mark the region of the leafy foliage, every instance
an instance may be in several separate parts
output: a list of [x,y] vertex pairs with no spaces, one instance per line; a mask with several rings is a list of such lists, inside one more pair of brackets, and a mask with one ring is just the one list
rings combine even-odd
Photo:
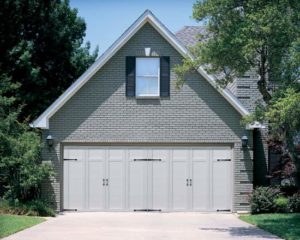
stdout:
[[286,88],[288,89],[281,90],[276,93],[270,103],[265,112],[265,119],[270,120],[270,127],[273,138],[280,140],[285,140],[292,141],[296,135],[298,130],[300,129],[300,93],[293,88]]
[[298,155],[295,146],[300,143],[297,139],[299,137],[300,127],[300,84],[295,83],[293,86],[277,89],[267,106],[262,104],[256,106],[255,112],[248,116],[243,120],[246,122],[261,121],[265,121],[269,122],[269,134],[270,144],[273,148],[274,145],[281,154],[281,162],[283,167],[281,173],[284,178],[294,177],[299,166]]
[[280,196],[280,191],[278,188],[266,187],[256,187],[258,188],[254,189],[250,197],[251,211],[253,213],[270,213],[275,211],[274,200]]
[[39,187],[42,181],[53,175],[52,166],[48,164],[41,164],[40,158],[41,144],[40,137],[35,131],[30,131],[27,123],[21,123],[17,121],[18,115],[21,109],[13,110],[12,106],[15,100],[14,96],[8,97],[10,93],[15,90],[18,86],[10,81],[9,77],[3,76],[0,80],[0,145],[0,182],[4,187],[5,192],[3,197],[11,201],[15,201],[26,202],[38,197],[39,193]]
[[298,212],[299,214],[300,210],[300,192],[299,192],[297,193],[296,193],[293,195],[289,197],[289,200],[288,207],[291,212]]
[[271,99],[267,84],[267,79],[277,83],[288,82],[296,82],[299,78],[299,69],[300,63],[299,59],[300,17],[300,2],[292,0],[273,1],[265,0],[250,0],[246,1],[224,0],[198,0],[193,7],[193,18],[207,24],[207,33],[199,37],[201,41],[196,46],[191,49],[194,61],[185,60],[183,64],[175,68],[175,72],[180,76],[181,82],[184,78],[184,74],[188,70],[196,68],[200,65],[205,66],[207,71],[210,73],[218,74],[220,78],[220,83],[224,85],[253,68],[257,69],[260,77],[258,81],[258,87],[266,103]]
[[283,213],[288,212],[288,205],[289,201],[288,198],[281,196],[277,198],[274,201],[274,203],[276,211],[277,212]]
[[2,0],[0,4],[0,75],[5,74],[10,77],[13,84],[19,83],[20,87],[11,92],[16,98],[14,106],[23,105],[21,114],[21,120],[29,118],[31,120],[41,113],[48,106],[77,78],[92,64],[97,56],[97,48],[93,54],[89,54],[90,44],[82,45],[85,34],[86,25],[83,19],[77,16],[77,10],[70,8],[68,1],[53,1],[49,0],[45,1],[31,0]]
[[0,202],[0,214],[10,214],[17,215],[38,216],[50,216],[54,217],[56,215],[53,209],[49,207],[47,203],[45,201],[39,200],[34,200],[24,203],[17,201],[8,201],[4,200]]

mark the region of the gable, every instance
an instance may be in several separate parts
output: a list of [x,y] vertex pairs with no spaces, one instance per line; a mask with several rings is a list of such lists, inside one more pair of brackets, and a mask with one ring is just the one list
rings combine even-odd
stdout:
[[125,71],[126,67],[125,60],[127,55],[138,55],[143,51],[145,41],[152,48],[153,52],[170,57],[171,67],[182,62],[182,56],[149,24],[145,24],[103,67],[96,72],[87,83],[52,116],[49,121],[50,130],[46,132],[55,137],[57,142],[88,142],[92,143],[149,142],[221,142],[219,141],[230,143],[239,141],[244,129],[240,125],[241,116],[222,96],[217,90],[213,87],[197,72],[189,74],[183,87],[179,91],[175,88],[176,76],[172,71],[170,78],[170,96],[165,98],[149,99],[143,99],[125,96]]
[[[101,55],[95,63],[78,79],[48,108],[31,124],[31,127],[49,129],[49,119],[83,86],[90,80],[92,76],[108,62],[135,34],[146,24],[150,24],[174,49],[184,57],[188,56],[191,57],[187,50],[169,30],[147,9],[120,37],[105,53]],[[198,71],[212,86],[216,88],[221,95],[243,116],[249,114],[249,113],[242,105],[234,96],[230,91],[226,89],[222,89],[218,88],[215,81],[213,77],[208,75],[202,68],[199,68]],[[151,36],[149,39],[151,45]]]

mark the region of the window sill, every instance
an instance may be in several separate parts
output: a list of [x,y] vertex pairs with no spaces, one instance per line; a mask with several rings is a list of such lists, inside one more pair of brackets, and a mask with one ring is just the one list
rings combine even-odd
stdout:
[[160,96],[158,95],[149,96],[145,95],[146,96],[135,96],[136,99],[160,99]]

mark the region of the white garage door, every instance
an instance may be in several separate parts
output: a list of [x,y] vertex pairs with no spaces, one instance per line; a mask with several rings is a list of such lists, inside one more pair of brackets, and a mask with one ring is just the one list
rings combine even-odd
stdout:
[[64,152],[64,209],[90,211],[230,211],[232,203],[232,150],[228,147],[187,147],[177,148],[135,147],[65,147]]

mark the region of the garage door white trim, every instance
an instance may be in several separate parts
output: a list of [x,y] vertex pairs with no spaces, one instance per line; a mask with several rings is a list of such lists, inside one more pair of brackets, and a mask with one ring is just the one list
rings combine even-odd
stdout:
[[90,211],[130,211],[149,210],[172,211],[232,211],[233,174],[232,165],[233,159],[232,148],[223,146],[212,147],[127,147],[65,146],[64,151],[63,209]]

